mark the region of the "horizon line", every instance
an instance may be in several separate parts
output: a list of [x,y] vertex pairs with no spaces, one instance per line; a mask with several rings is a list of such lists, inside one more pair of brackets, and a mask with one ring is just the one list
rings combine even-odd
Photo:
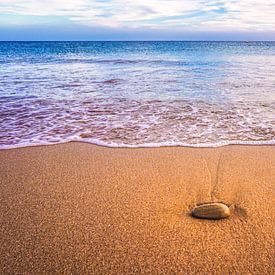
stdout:
[[184,40],[173,39],[169,40],[0,40],[0,42],[275,42],[275,39],[273,40],[226,40],[208,39],[210,40]]

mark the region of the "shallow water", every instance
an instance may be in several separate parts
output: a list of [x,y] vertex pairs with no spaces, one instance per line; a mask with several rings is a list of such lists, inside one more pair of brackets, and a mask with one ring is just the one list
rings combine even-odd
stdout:
[[195,146],[215,146],[234,143],[247,144],[275,144],[275,42],[90,42],[0,42],[0,148],[10,148],[30,145],[47,144],[77,140],[115,147],[129,147],[174,145]]

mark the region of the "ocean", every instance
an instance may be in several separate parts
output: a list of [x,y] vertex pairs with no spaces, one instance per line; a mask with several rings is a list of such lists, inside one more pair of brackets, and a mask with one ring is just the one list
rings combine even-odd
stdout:
[[113,147],[144,147],[177,146],[212,147],[230,144],[275,144],[275,42],[0,42],[0,149],[78,141]]

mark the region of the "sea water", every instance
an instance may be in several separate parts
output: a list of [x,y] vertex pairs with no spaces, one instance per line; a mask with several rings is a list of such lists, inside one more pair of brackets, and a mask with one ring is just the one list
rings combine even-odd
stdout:
[[0,42],[0,149],[34,145],[51,144],[72,141],[81,141],[115,147],[202,146],[212,147],[227,144],[275,144],[275,42]]

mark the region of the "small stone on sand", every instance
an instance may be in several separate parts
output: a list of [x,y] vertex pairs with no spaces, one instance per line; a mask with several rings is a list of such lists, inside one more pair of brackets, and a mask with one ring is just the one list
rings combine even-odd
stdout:
[[192,216],[193,216],[197,218],[208,219],[221,219],[226,218],[230,216],[230,210],[227,205],[226,205],[222,203],[206,203],[196,206],[192,211]]

